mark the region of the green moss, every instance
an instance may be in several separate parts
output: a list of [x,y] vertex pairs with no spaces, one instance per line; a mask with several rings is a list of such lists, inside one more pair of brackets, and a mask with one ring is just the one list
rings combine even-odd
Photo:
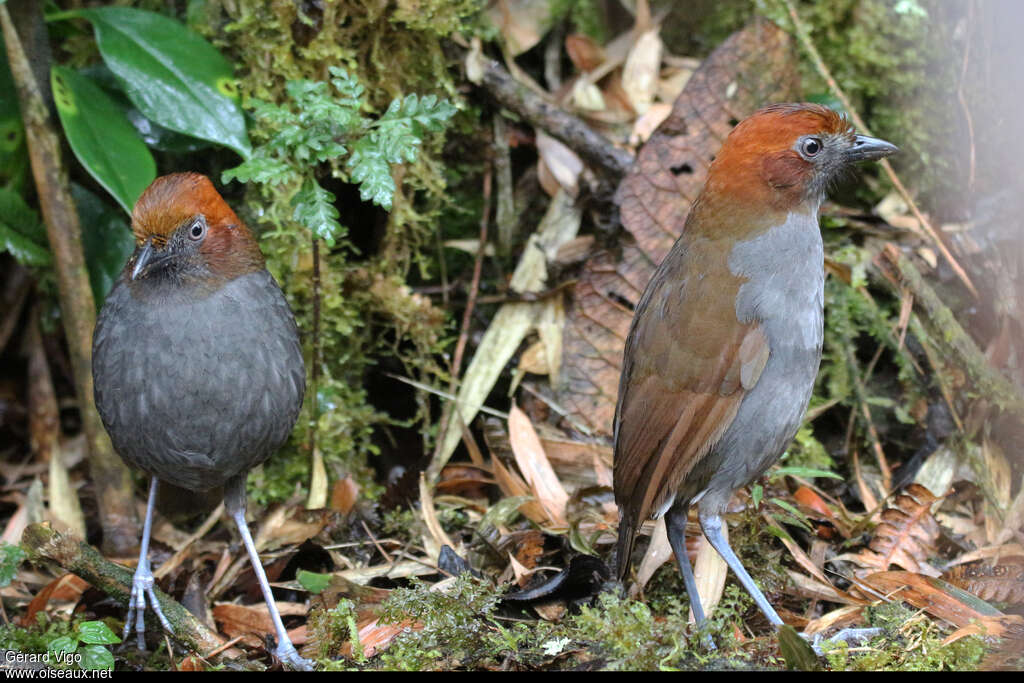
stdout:
[[833,670],[858,671],[896,670],[905,671],[967,671],[977,669],[986,650],[983,640],[974,636],[966,637],[948,645],[941,644],[946,634],[939,631],[935,621],[908,607],[903,602],[893,602],[865,609],[871,625],[883,628],[885,633],[851,653],[845,643],[824,644],[823,649],[828,664]]
[[[422,625],[422,629],[412,629],[398,636],[391,645],[381,656],[378,663],[381,668],[399,670],[433,670],[447,668],[472,668],[495,656],[494,634],[501,629],[490,619],[500,598],[499,594],[486,582],[467,573],[460,576],[445,590],[432,590],[425,584],[414,580],[411,588],[394,590],[382,607],[381,621],[385,623],[401,623],[410,620]],[[498,638],[499,644],[508,639]]]
[[[425,141],[416,162],[395,169],[396,192],[392,211],[384,217],[364,210],[357,214],[339,202],[340,218],[349,235],[372,235],[380,228],[372,222],[385,221],[381,237],[373,239],[375,253],[361,253],[349,242],[321,251],[320,345],[323,351],[315,397],[311,388],[290,445],[265,467],[254,493],[265,501],[289,494],[307,482],[312,438],[334,477],[351,473],[367,494],[377,492],[366,459],[375,453],[374,430],[385,423],[398,424],[393,417],[369,404],[364,379],[380,358],[396,359],[407,375],[428,384],[448,383],[445,371],[438,362],[450,341],[447,315],[404,285],[411,278],[437,278],[437,246],[440,216],[448,204],[448,175],[441,158],[446,138],[435,134]],[[257,99],[279,105],[286,101],[285,84],[298,79],[325,81],[328,67],[343,67],[366,87],[366,114],[379,115],[394,98],[415,92],[459,100],[450,60],[442,50],[442,39],[454,30],[470,36],[482,30],[480,0],[346,0],[312,3],[207,0],[192,9],[193,27],[202,31],[236,64],[243,105]],[[262,190],[249,188],[244,218],[259,233],[270,270],[282,285],[300,325],[308,370],[313,364],[314,302],[310,235],[296,228],[288,199],[296,189]],[[433,421],[425,393],[417,397],[425,445],[429,447]],[[346,176],[335,160],[316,168],[317,179]],[[261,120],[253,120],[249,133],[258,144],[272,133]],[[474,127],[475,114],[466,114],[456,128]]]

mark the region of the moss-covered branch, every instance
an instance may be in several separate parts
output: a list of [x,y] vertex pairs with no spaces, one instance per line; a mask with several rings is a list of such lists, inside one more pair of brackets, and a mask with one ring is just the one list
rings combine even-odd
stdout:
[[893,286],[899,285],[906,288],[914,297],[914,307],[931,332],[930,337],[939,345],[950,360],[963,369],[973,382],[977,391],[1002,409],[1012,413],[1024,420],[1024,399],[1010,381],[991,366],[978,346],[957,320],[953,312],[947,307],[911,261],[896,245],[888,244],[875,260],[886,277],[884,281]]
[[[93,547],[71,534],[63,534],[56,531],[47,524],[32,524],[24,531],[21,543],[31,561],[37,563],[53,562],[127,605],[129,601],[133,577],[132,571],[105,558]],[[222,640],[186,609],[163,592],[157,587],[153,588],[164,614],[174,630],[174,637],[188,648],[201,654],[209,653],[222,645]]]

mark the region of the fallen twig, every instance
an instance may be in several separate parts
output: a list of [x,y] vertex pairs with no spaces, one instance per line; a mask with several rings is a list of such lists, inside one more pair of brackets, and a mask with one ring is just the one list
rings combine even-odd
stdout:
[[[44,523],[27,526],[22,538],[22,544],[30,560],[36,563],[54,562],[65,570],[75,574],[96,588],[115,598],[127,606],[130,596],[134,573],[129,569],[106,559],[93,547],[71,534],[62,534]],[[154,590],[163,612],[173,628],[175,639],[190,649],[199,653],[215,651],[222,646],[222,640],[179,603],[154,586]]]

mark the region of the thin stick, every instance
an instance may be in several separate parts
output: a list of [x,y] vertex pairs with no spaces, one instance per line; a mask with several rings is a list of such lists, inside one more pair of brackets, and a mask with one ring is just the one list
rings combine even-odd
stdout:
[[[867,135],[871,135],[870,130],[853,107],[849,99],[834,78],[811,39],[806,27],[800,19],[791,0],[781,0],[787,9],[799,39],[814,63],[819,73],[825,80],[833,94],[838,98],[856,126]],[[979,295],[973,283],[967,274],[950,252],[929,221],[920,210],[908,191],[895,173],[887,159],[883,159],[879,162],[893,185],[924,229],[924,233],[935,245],[947,260],[954,271],[976,299]]]

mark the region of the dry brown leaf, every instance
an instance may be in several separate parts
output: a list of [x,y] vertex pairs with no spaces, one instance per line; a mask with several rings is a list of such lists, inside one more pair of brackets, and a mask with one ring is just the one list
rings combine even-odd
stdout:
[[857,626],[865,622],[863,605],[848,605],[834,610],[807,622],[803,629],[804,633],[811,634],[822,633],[831,629],[838,629]]
[[594,70],[605,61],[606,55],[603,47],[587,35],[574,33],[567,36],[565,40],[566,52],[576,68],[583,72]]
[[344,478],[336,480],[332,487],[330,502],[330,509],[346,516],[354,506],[358,498],[359,490],[359,486],[350,475],[346,475]]
[[510,444],[520,471],[529,485],[532,493],[544,510],[550,522],[558,526],[566,526],[565,510],[569,497],[550,464],[535,430],[528,416],[514,404],[509,413],[508,427]]
[[854,555],[843,555],[843,559],[849,559],[863,568],[856,573],[861,576],[869,572],[886,570],[892,565],[897,565],[909,571],[936,576],[941,574],[927,563],[927,558],[935,552],[935,543],[939,534],[939,526],[931,511],[931,505],[939,499],[924,487],[917,484],[910,484],[903,493],[897,495],[890,506],[881,513],[881,523],[875,528],[869,547]]
[[[505,467],[500,460],[492,456],[492,468],[495,478],[504,497],[510,497],[531,496],[530,490],[526,483],[516,474]],[[536,523],[543,523],[547,521],[547,516],[544,510],[536,500],[531,499],[520,505],[518,510],[528,519]]]
[[825,519],[831,520],[835,518],[831,510],[820,496],[807,486],[800,486],[793,494],[794,499],[803,507]]
[[291,545],[297,546],[320,533],[327,524],[328,516],[324,511],[310,511],[284,506],[277,506],[263,519],[255,539],[255,545],[260,552],[271,550]]
[[983,600],[1016,604],[1024,604],[1024,557],[1014,556],[991,560],[983,560],[957,566],[942,574],[942,579],[979,597]]
[[903,571],[885,571],[871,574],[860,579],[856,583],[857,587],[866,586],[889,600],[902,600],[919,609],[923,609],[931,615],[945,620],[958,627],[963,627],[978,619],[1002,615],[998,611],[979,600],[971,599],[974,604],[970,604],[963,599],[966,594],[957,595],[958,589],[939,579],[916,573]]
[[[723,558],[712,546],[702,532],[698,537],[698,548],[696,560],[693,566],[694,576],[701,605],[706,616],[712,615],[724,592],[725,582],[728,572],[728,566]],[[728,544],[728,524],[721,524],[723,540]],[[689,620],[694,623],[694,616],[691,609]]]
[[428,557],[437,558],[441,549],[445,544],[455,550],[455,545],[444,530],[438,519],[434,505],[432,492],[426,482],[425,474],[421,471],[419,481],[420,505],[420,511],[430,537],[424,537],[424,544]]
[[[274,626],[266,604],[252,605],[241,605],[233,603],[218,603],[213,608],[212,613],[222,632],[230,638],[242,636],[242,641],[253,647],[262,646],[265,634],[274,632]],[[276,602],[278,609],[282,617],[291,616],[306,616],[307,610],[304,604],[298,603]],[[305,642],[305,626],[288,631],[294,645],[299,646]]]
[[562,188],[572,197],[577,196],[579,188],[578,180],[583,168],[583,164],[578,155],[563,143],[538,129],[536,136],[536,143],[539,156]]
[[575,420],[601,436],[611,433],[623,349],[634,306],[655,269],[682,230],[690,206],[704,183],[707,167],[734,124],[767,102],[791,100],[797,91],[796,62],[789,36],[773,24],[759,20],[723,42],[691,77],[671,112],[636,157],[636,161],[616,193],[623,225],[635,237],[635,244],[623,244],[620,255],[597,254],[585,263],[574,291],[574,302],[567,316],[563,361],[563,378],[556,399]]
[[36,624],[36,613],[46,609],[50,601],[77,602],[83,592],[90,584],[76,575],[68,573],[53,580],[38,592],[29,604],[21,620],[22,625],[28,627]]

